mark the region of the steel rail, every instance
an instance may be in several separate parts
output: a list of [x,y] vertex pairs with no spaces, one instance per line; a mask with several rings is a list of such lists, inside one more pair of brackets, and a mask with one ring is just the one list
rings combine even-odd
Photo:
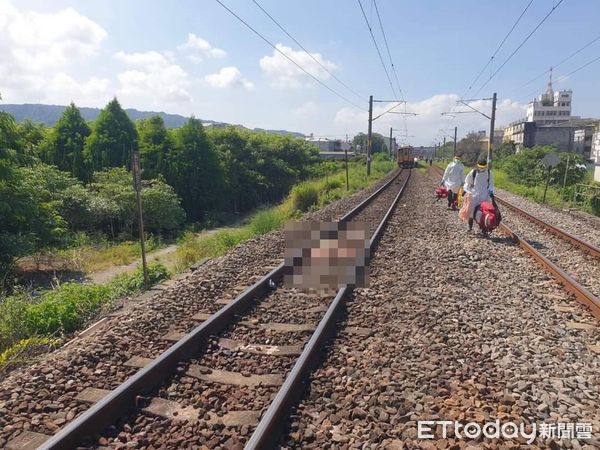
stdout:
[[501,223],[499,229],[517,242],[521,248],[525,250],[529,254],[548,271],[552,274],[565,289],[575,295],[578,301],[589,307],[593,315],[600,320],[600,299],[593,294],[573,278],[567,273],[538,251],[525,240],[518,236],[514,231],[504,224]]
[[[548,231],[559,238],[568,242],[592,256],[600,259],[600,249],[592,244],[576,236],[537,217],[506,200],[496,195],[494,195],[497,202],[513,210],[527,219]],[[435,168],[444,173],[442,169],[437,166]]]
[[[38,448],[44,450],[59,450],[76,448],[84,438],[99,432],[113,423],[127,411],[135,407],[139,396],[146,394],[159,386],[162,380],[172,374],[179,363],[189,359],[194,355],[210,335],[216,334],[230,324],[235,317],[250,307],[255,298],[266,291],[271,280],[281,280],[285,266],[283,262],[240,294],[230,303],[226,305],[195,328],[153,360],[88,409],[83,414],[67,424]],[[394,182],[402,172],[401,168],[385,183],[372,194],[343,216],[339,221],[347,221],[354,217],[382,192]]]
[[[516,241],[520,247],[528,253],[544,268],[553,275],[564,288],[575,296],[578,301],[588,307],[593,315],[600,320],[600,299],[583,286],[566,272],[537,250],[502,222],[499,227],[502,232]],[[495,196],[496,200],[532,221],[545,228],[550,232],[580,248],[593,256],[600,257],[600,249],[576,237],[565,231],[551,225],[537,218],[504,200]],[[435,166],[438,171],[444,170]]]
[[[275,448],[279,439],[282,425],[287,417],[287,413],[296,402],[304,389],[305,385],[303,381],[313,368],[325,342],[332,332],[337,319],[346,303],[347,294],[353,290],[345,285],[338,292],[318,326],[303,350],[300,356],[271,404],[261,419],[254,432],[245,446],[245,450],[261,450]],[[371,238],[370,245],[371,255],[376,247],[387,223],[407,185],[411,172],[409,174],[388,210]]]
[[537,225],[544,228],[555,236],[567,241],[576,247],[596,258],[600,258],[600,249],[592,244],[560,228],[550,224],[536,217],[510,202],[495,195],[495,199],[501,204],[508,207]]

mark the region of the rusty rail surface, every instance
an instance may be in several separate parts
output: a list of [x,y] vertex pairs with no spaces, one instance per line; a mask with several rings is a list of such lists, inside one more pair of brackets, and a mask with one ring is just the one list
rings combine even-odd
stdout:
[[500,224],[500,230],[518,243],[520,247],[528,253],[558,280],[566,290],[574,294],[578,301],[587,306],[595,317],[600,320],[600,299],[593,294],[563,270],[543,255],[522,238],[517,235],[514,231],[504,224]]
[[[245,450],[259,450],[275,448],[280,437],[282,427],[290,409],[295,404],[305,387],[304,380],[316,364],[318,356],[322,350],[324,344],[333,331],[335,323],[346,303],[347,294],[352,290],[344,285],[339,291],[295,364],[275,398],[261,419],[245,447]],[[399,201],[410,178],[410,170],[409,174],[391,205],[371,238],[370,245],[371,254],[373,253],[383,233],[385,227]]]
[[[230,303],[226,305],[199,325],[147,365],[125,381],[78,417],[67,424],[38,448],[45,450],[72,449],[77,447],[84,438],[100,432],[128,411],[135,408],[138,396],[144,395],[159,386],[163,379],[173,374],[179,362],[189,359],[196,353],[210,335],[215,334],[227,327],[236,316],[250,307],[255,300],[267,290],[271,280],[280,280],[283,275],[284,263],[282,263],[240,294]],[[404,170],[399,169],[393,176],[372,194],[340,219],[341,222],[349,220],[361,211],[395,181]]]

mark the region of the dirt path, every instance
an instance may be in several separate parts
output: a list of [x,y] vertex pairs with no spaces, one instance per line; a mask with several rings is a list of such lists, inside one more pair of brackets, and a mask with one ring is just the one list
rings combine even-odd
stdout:
[[[141,258],[140,258],[128,264],[113,266],[103,270],[86,274],[86,279],[91,282],[97,284],[105,283],[111,280],[115,276],[120,274],[133,272],[141,263]],[[147,264],[161,260],[160,261],[171,271],[175,265],[174,254],[177,249],[177,244],[173,244],[147,254]],[[205,231],[196,235],[196,238],[208,236],[214,234],[222,228],[218,228]]]

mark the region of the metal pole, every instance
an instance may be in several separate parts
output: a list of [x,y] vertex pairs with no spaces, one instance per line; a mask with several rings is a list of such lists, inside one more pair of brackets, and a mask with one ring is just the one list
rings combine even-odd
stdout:
[[494,92],[492,102],[492,111],[490,123],[490,130],[488,147],[488,151],[487,158],[488,167],[491,171],[492,160],[493,140],[494,136],[495,120],[496,109],[497,93]]
[[570,152],[567,157],[566,165],[564,174],[563,187],[563,194],[566,187],[567,176],[568,172],[570,157]]
[[371,149],[372,143],[372,124],[373,102],[373,97],[372,94],[369,98],[369,120],[368,125],[367,148],[367,177],[369,177],[371,172],[371,157],[372,147]]
[[454,131],[454,155],[456,155],[457,149],[456,150],[457,144],[457,126],[455,126]]
[[345,163],[346,179],[347,191],[349,191],[349,184],[348,165],[348,161],[347,146],[345,146]]
[[392,133],[393,129],[394,128],[390,127],[389,145],[389,154],[390,160],[392,157]]
[[546,202],[546,198],[547,190],[549,185],[551,170],[552,169],[549,165],[548,170],[547,178],[546,182],[543,197],[542,203],[544,203]]
[[442,149],[443,159],[444,163],[446,160],[446,137],[444,137],[443,140],[443,145]]
[[141,248],[144,285],[147,289],[149,286],[149,282],[146,257],[144,233],[143,212],[141,196],[141,191],[142,187],[141,182],[140,157],[137,149],[132,152],[132,158],[133,162],[132,167],[134,185],[134,189],[136,193],[138,215],[140,244]]

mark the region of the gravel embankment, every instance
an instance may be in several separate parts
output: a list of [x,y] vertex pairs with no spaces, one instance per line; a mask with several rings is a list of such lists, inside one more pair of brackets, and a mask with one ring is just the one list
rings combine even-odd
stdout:
[[[161,337],[172,331],[184,329],[195,323],[191,317],[198,312],[216,312],[221,306],[216,300],[232,297],[268,271],[265,267],[277,265],[281,261],[283,252],[283,231],[275,231],[240,245],[224,256],[210,261],[184,279],[155,294],[146,294],[122,311],[118,311],[94,331],[49,355],[36,364],[9,374],[0,384],[0,449],[25,429],[50,435],[88,408],[88,404],[74,398],[86,387],[113,389],[138,370],[123,364],[134,355],[150,358],[156,357],[172,344]],[[306,216],[311,219],[328,220],[340,217],[381,185],[384,179],[377,185],[334,203],[319,211]]]
[[560,210],[536,203],[523,197],[516,195],[504,190],[496,189],[497,193],[503,198],[515,205],[535,216],[549,223],[583,239],[600,248],[600,218],[594,216],[580,211],[572,211],[574,212]]
[[[303,294],[295,290],[279,286],[258,302],[256,306],[246,313],[222,335],[213,338],[207,348],[202,350],[198,356],[185,363],[180,364],[176,375],[170,380],[165,381],[163,387],[148,397],[159,396],[191,411],[201,419],[194,421],[171,420],[141,411],[132,414],[99,439],[99,444],[111,446],[128,445],[136,448],[169,446],[173,447],[198,448],[204,446],[217,449],[241,449],[252,432],[260,416],[267,408],[279,389],[279,385],[251,386],[232,385],[227,382],[228,374],[222,375],[220,371],[234,372],[243,376],[243,380],[249,380],[251,376],[274,376],[283,381],[295,363],[297,355],[256,354],[244,349],[249,343],[263,347],[271,345],[296,346],[298,353],[310,337],[311,331],[292,331],[264,330],[259,327],[274,322],[280,324],[306,324],[314,328],[324,313],[324,309],[315,311],[315,307],[327,307],[332,298]],[[353,219],[367,224],[368,230],[372,234],[399,190],[405,176],[404,174]],[[237,410],[253,416],[236,423],[219,423]],[[196,366],[203,366],[201,374],[212,375],[219,373],[220,381],[199,379]],[[222,338],[232,340],[243,348],[231,348],[231,341],[223,344]],[[144,406],[152,401],[149,397]],[[182,331],[190,330],[178,327]]]
[[[424,176],[415,171],[402,206],[394,216],[371,263],[371,286],[367,289],[357,289],[349,306],[347,318],[321,366],[311,377],[310,389],[292,417],[281,447],[290,449],[513,448],[598,448],[600,444],[600,358],[597,352],[600,341],[598,322],[519,248],[503,236],[484,239],[467,233],[465,225],[440,202],[433,204],[432,194],[437,175]],[[417,440],[417,420],[455,420],[482,424],[496,419],[528,424],[567,422],[592,422],[594,440],[537,440],[531,447],[522,440],[459,440],[450,433],[447,439],[441,439],[441,429],[436,431],[437,440]],[[356,326],[371,328],[371,334],[367,337],[352,332]],[[588,328],[576,330],[574,323]]]
[[514,231],[545,256],[570,275],[597,297],[600,296],[600,261],[567,242],[549,233],[539,226],[531,222],[519,215],[511,211],[507,211],[504,215],[504,222]]

